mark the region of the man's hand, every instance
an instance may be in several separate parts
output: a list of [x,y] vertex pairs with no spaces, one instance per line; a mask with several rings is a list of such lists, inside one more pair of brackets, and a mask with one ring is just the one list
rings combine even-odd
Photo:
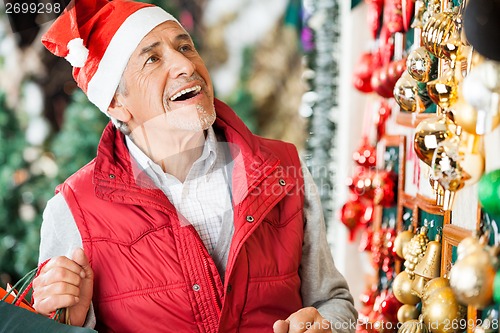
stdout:
[[317,309],[313,307],[307,307],[303,308],[292,314],[285,320],[279,320],[274,323],[273,328],[274,333],[300,333],[304,332],[309,333],[324,333],[326,332],[331,333],[332,331],[331,326],[328,320],[321,316]]
[[33,287],[34,307],[37,312],[47,316],[52,312],[60,308],[70,308],[70,318],[71,324],[75,326],[83,326],[91,303],[93,290],[93,280],[94,276],[87,257],[82,249],[76,249],[72,255],[72,260],[63,256],[52,258],[42,269],[39,275],[33,282]]

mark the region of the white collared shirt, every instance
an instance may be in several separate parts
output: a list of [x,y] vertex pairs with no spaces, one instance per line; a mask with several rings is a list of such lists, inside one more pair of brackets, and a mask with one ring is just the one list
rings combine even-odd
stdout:
[[161,189],[176,209],[185,219],[180,219],[182,225],[191,224],[195,228],[210,254],[214,252],[220,233],[223,221],[233,223],[233,214],[230,190],[230,172],[233,165],[227,163],[223,145],[218,144],[214,130],[211,126],[207,131],[207,135],[201,156],[194,162],[183,183],[174,176],[164,172],[160,166],[152,160],[126,135],[126,143],[132,158],[137,162],[139,166],[154,182],[157,187]]

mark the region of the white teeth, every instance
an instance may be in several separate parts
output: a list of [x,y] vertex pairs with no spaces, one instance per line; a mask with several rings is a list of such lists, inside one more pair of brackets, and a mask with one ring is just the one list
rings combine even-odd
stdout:
[[171,101],[175,101],[177,99],[181,96],[187,93],[193,92],[199,93],[201,90],[201,86],[199,85],[189,88],[185,89],[177,93],[170,98]]

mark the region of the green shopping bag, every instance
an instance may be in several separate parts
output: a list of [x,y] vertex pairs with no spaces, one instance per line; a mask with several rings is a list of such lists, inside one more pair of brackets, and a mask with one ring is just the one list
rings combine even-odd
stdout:
[[[89,333],[96,332],[95,330],[63,324],[58,321],[63,309],[58,310],[51,318],[49,318],[37,313],[25,299],[32,286],[32,281],[36,276],[38,271],[46,262],[37,268],[28,273],[11,288],[4,289],[0,287],[0,333],[29,333],[33,332],[40,333]],[[17,292],[16,288],[19,288],[19,292]]]
[[42,315],[30,311],[10,303],[4,301],[0,301],[0,333],[96,333],[96,331],[91,329],[67,325],[58,322]]

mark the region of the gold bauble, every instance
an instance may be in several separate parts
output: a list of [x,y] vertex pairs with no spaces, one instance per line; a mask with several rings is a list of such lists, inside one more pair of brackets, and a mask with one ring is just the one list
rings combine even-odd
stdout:
[[414,319],[412,319],[407,321],[402,324],[398,331],[398,333],[427,333],[428,331],[427,327],[422,323],[424,322]]
[[[466,102],[462,95],[459,92],[457,101],[453,105],[451,109],[454,116],[454,120],[456,124],[462,127],[464,131],[473,134],[478,134],[476,130],[478,112],[476,109]],[[497,113],[492,116],[492,123],[491,130],[495,129],[500,123],[500,113]]]
[[416,319],[417,319],[420,313],[419,309],[414,305],[404,304],[399,309],[397,313],[397,318],[400,323],[403,323],[409,320]]
[[411,290],[412,281],[409,277],[407,271],[401,271],[396,277],[393,282],[392,286],[394,295],[398,301],[404,304],[414,305],[420,302],[420,298],[417,296],[412,294]]
[[425,24],[422,31],[422,43],[429,52],[440,58],[448,58],[449,53],[445,52],[443,46],[454,34],[457,27],[455,21],[456,15],[450,12],[439,12],[441,13],[434,14]]
[[427,82],[436,78],[437,71],[434,71],[435,67],[437,67],[437,59],[429,52],[423,47],[419,47],[410,53],[407,58],[407,71],[412,78],[420,82]]
[[394,241],[394,245],[393,245],[395,253],[402,259],[404,259],[405,246],[409,243],[409,241],[413,238],[414,234],[411,230],[404,230],[406,231],[399,232]]
[[[453,291],[449,286],[440,288],[430,295],[422,309],[423,320],[425,325],[434,333],[455,333],[463,330],[465,328],[459,325],[466,314],[466,308],[465,308],[459,304],[454,295]],[[454,325],[451,323],[457,323]]]
[[395,85],[393,91],[394,98],[402,110],[409,112],[425,112],[426,106],[419,95],[418,88],[418,84],[416,80],[410,76],[410,74],[406,71],[404,71],[401,77],[397,80]]
[[480,249],[469,254],[456,262],[450,271],[450,285],[453,289],[458,300],[463,303],[481,309],[487,306],[492,302],[493,294],[493,285],[496,272],[492,263],[491,255],[484,249]]
[[458,97],[458,83],[454,75],[453,70],[448,70],[436,79],[428,82],[427,87],[428,94],[431,100],[436,104],[442,108],[447,109],[457,101]]
[[449,281],[447,278],[441,277],[437,277],[427,282],[428,283],[424,286],[422,299],[423,305],[424,307],[430,295],[432,294],[439,289],[445,287],[449,287]]
[[441,142],[448,138],[455,136],[456,126],[446,115],[441,115],[439,116],[435,116],[425,119],[418,124],[415,130],[414,143],[414,149],[417,156],[425,163],[431,167],[434,152],[440,142]]
[[465,238],[458,244],[457,249],[457,261],[461,260],[467,256],[478,251],[479,251],[483,250],[483,246],[477,237],[471,236],[472,237],[467,237]]

